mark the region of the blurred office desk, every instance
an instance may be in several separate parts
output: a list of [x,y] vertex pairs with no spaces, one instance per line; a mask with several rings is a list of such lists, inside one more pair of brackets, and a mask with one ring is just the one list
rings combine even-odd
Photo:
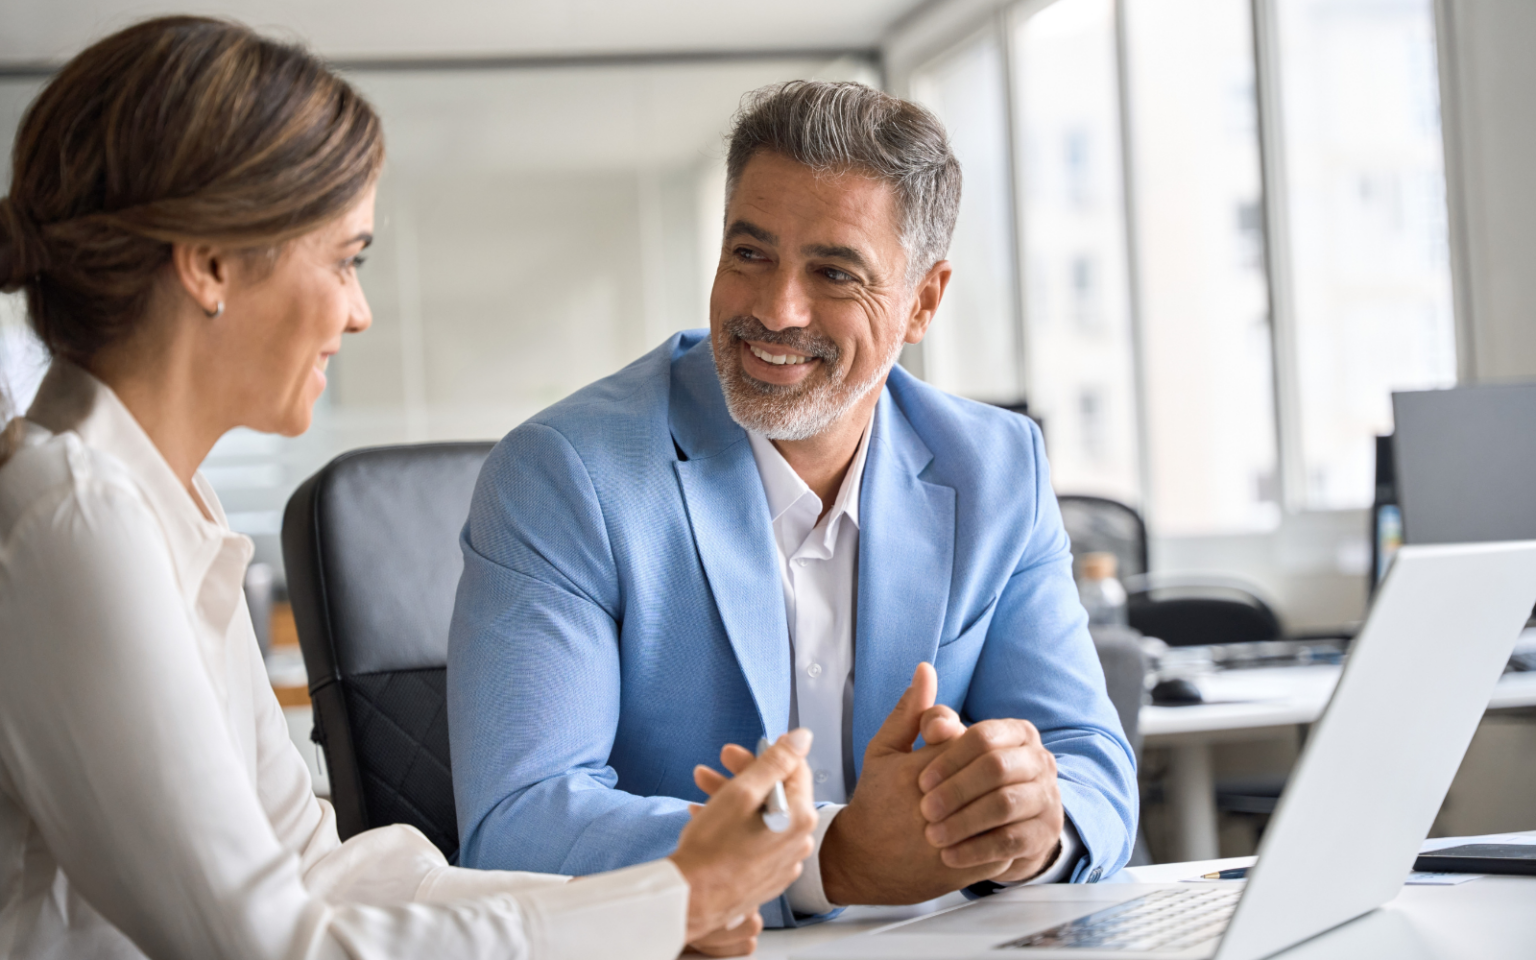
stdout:
[[[1194,678],[1207,702],[1188,706],[1142,706],[1139,721],[1145,745],[1167,748],[1171,757],[1166,797],[1175,822],[1175,858],[1185,861],[1208,860],[1218,855],[1215,789],[1210,747],[1215,743],[1295,737],[1295,726],[1314,722],[1321,716],[1343,669],[1335,664],[1254,668],[1222,671]],[[1505,673],[1489,703],[1490,710],[1536,706],[1536,672]]]
[[[1486,960],[1529,960],[1536,942],[1536,877],[1488,876],[1453,886],[1405,886],[1397,898],[1382,908],[1277,955],[1288,960],[1458,960],[1471,956]],[[834,921],[796,929],[766,931],[759,937],[758,960],[788,960],[811,946],[859,933],[920,913],[914,908],[852,908]],[[1174,882],[1215,870],[1252,864],[1252,857],[1128,868],[1102,882]],[[941,907],[961,903],[957,893],[937,902]]]

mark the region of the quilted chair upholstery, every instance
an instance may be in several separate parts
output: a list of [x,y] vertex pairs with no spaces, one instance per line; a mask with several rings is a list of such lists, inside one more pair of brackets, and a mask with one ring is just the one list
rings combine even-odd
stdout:
[[313,739],[324,749],[341,838],[379,826],[401,822],[418,828],[452,860],[459,845],[452,789],[445,692],[445,671],[448,629],[462,562],[458,541],[478,473],[492,443],[428,444],[360,449],[337,457],[298,488],[285,508],[282,541],[290,597],[307,670],[315,717]]

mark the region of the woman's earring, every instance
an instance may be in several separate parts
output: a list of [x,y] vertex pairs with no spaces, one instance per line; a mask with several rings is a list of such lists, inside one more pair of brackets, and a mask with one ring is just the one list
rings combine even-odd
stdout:
[[225,307],[223,300],[217,303],[216,309],[212,311],[205,310],[205,315],[211,319],[220,317],[224,311]]

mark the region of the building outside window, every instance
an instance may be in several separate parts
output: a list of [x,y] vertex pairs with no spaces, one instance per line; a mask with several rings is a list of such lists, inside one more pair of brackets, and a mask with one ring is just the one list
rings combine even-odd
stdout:
[[[1141,507],[1159,538],[1266,534],[1297,511],[1356,509],[1371,501],[1374,434],[1390,431],[1390,392],[1452,384],[1456,369],[1432,0],[1023,0],[911,70],[911,90],[938,112],[959,145],[986,142],[988,176],[1009,164],[1016,184],[1012,235],[998,221],[1004,191],[990,183],[983,202],[965,206],[957,231],[957,265],[970,270],[959,236],[1016,237],[1020,376],[1031,412],[1043,422],[1057,490],[1113,496]],[[973,397],[1006,339],[995,333],[937,344],[934,382]],[[1000,148],[978,128],[996,119],[1001,101],[1012,135]],[[971,65],[966,87],[939,96],[935,76],[955,76],[961,60]],[[951,329],[965,329],[970,304],[946,303]],[[963,153],[969,193],[976,156]],[[995,290],[1008,288],[990,264]]]
[[1131,311],[1119,95],[1117,85],[1115,7],[1112,0],[1063,0],[1012,23],[1016,144],[1021,192],[1018,214],[1022,224],[1027,376],[1029,407],[1043,420],[1056,490],[1107,496],[1138,504],[1142,501],[1136,398],[1137,379]]
[[1012,213],[1013,194],[1007,139],[1009,128],[1005,90],[1002,85],[1005,72],[1002,47],[994,32],[983,31],[915,72],[911,80],[911,96],[945,119],[952,146],[964,169],[961,209],[949,254],[957,269],[922,347],[922,374],[928,381],[956,393],[988,401],[1013,402],[1021,395]]
[[1369,506],[1374,483],[1371,435],[1392,432],[1391,391],[1452,386],[1457,379],[1432,0],[1284,0],[1276,4],[1284,175],[1296,359],[1299,505],[1317,510]]

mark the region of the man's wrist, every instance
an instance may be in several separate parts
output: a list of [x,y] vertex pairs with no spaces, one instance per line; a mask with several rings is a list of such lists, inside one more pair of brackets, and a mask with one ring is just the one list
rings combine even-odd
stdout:
[[843,905],[830,899],[826,893],[820,863],[821,850],[827,833],[845,805],[828,803],[817,807],[818,825],[813,835],[815,845],[811,855],[802,862],[802,872],[785,893],[790,906],[797,915],[819,915],[829,913]]
[[855,879],[847,868],[853,858],[847,855],[850,848],[844,828],[847,824],[847,818],[834,816],[828,825],[816,854],[823,896],[831,904],[851,904],[860,902]]

